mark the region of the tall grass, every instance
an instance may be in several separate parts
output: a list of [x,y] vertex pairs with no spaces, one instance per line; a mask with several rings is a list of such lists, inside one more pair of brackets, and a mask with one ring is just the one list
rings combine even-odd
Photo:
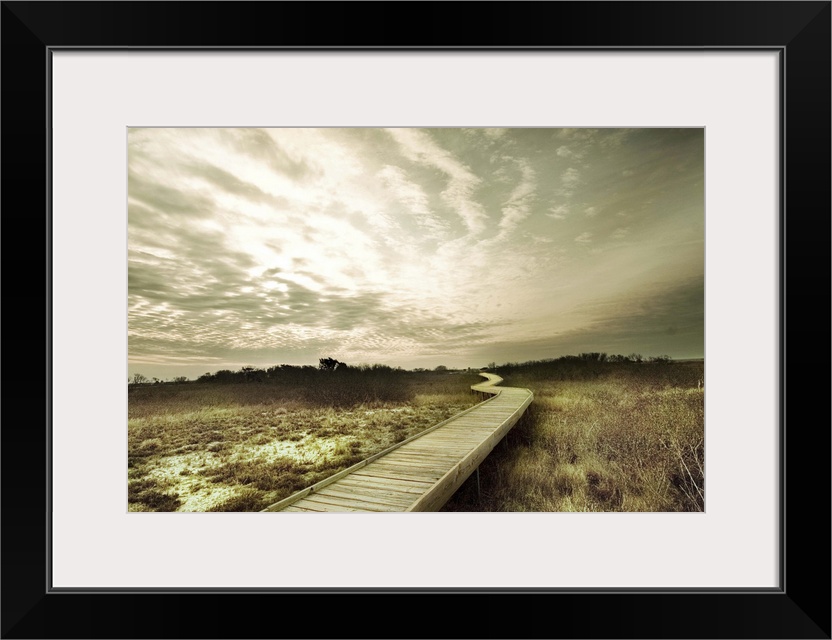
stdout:
[[529,387],[535,392],[535,400],[520,421],[480,468],[480,493],[474,482],[468,481],[444,508],[448,511],[704,511],[705,502],[704,411],[703,362],[659,364],[604,364],[586,369],[584,377],[572,369],[569,376],[547,375],[541,368],[524,371],[519,367],[505,377],[505,385]]
[[301,408],[344,407],[406,403],[411,402],[418,396],[433,393],[441,395],[457,394],[468,385],[481,380],[475,373],[455,373],[413,372],[381,368],[365,370],[323,371],[304,368],[292,373],[248,383],[235,380],[229,383],[203,382],[192,382],[184,384],[132,385],[128,386],[128,412],[130,418],[188,411],[199,411],[215,408],[231,408],[257,405]]

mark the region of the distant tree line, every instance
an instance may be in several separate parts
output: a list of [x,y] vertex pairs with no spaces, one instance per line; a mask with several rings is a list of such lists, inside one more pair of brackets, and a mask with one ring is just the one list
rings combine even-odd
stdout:
[[671,362],[672,358],[668,355],[650,356],[646,357],[639,353],[632,353],[628,355],[612,354],[608,354],[604,352],[583,352],[576,355],[567,355],[556,358],[533,360],[522,362],[510,362],[502,365],[498,365],[494,362],[489,363],[484,369],[488,368],[490,369],[497,368],[542,365],[548,365],[553,363],[594,362],[602,363],[606,362],[613,363],[655,363],[662,364]]
[[[197,382],[223,384],[284,382],[293,381],[311,381],[323,374],[335,373],[340,376],[383,375],[407,373],[404,369],[381,364],[369,364],[349,365],[334,358],[319,358],[318,366],[281,364],[263,368],[245,366],[235,371],[224,369],[213,373],[208,372],[198,377]],[[600,365],[613,364],[624,365],[648,363],[653,364],[666,364],[673,360],[667,355],[645,357],[638,353],[624,355],[599,352],[586,352],[575,355],[568,355],[557,358],[519,362],[510,362],[500,365],[492,362],[480,370],[492,370],[502,374],[508,374],[515,370],[521,369],[525,371],[554,372],[560,377],[586,377],[587,373],[597,372]],[[153,384],[182,384],[190,381],[186,376],[178,376],[169,381],[164,381],[137,373],[127,380],[130,386]],[[438,365],[432,371],[437,372],[447,372],[454,371],[443,365]],[[412,372],[421,373],[432,370],[426,368],[414,368]]]
[[507,363],[498,366],[493,362],[483,369],[492,370],[504,377],[513,373],[519,373],[547,379],[590,379],[625,368],[640,364],[663,365],[671,363],[672,359],[669,355],[651,356],[646,357],[638,353],[632,353],[628,355],[610,354],[599,352],[587,352],[576,355],[568,355],[557,358]]
[[264,368],[246,366],[237,371],[221,370],[214,373],[206,373],[200,376],[196,381],[201,382],[226,384],[241,383],[262,383],[294,381],[319,379],[323,375],[336,375],[344,377],[364,376],[368,374],[389,374],[393,375],[406,372],[403,368],[377,364],[363,364],[350,366],[333,358],[321,358],[317,367],[310,365],[294,365],[282,364]]
[[284,394],[294,395],[315,406],[351,406],[362,403],[385,402],[401,402],[409,400],[413,393],[410,382],[416,374],[401,369],[379,364],[366,364],[351,366],[330,358],[321,358],[317,366],[307,365],[299,366],[283,364],[264,368],[248,366],[236,371],[224,370],[204,374],[198,378],[197,383],[224,385],[247,385],[262,387],[279,386]]
[[155,385],[166,384],[180,384],[188,382],[190,380],[185,376],[177,376],[170,380],[163,380],[156,377],[150,378],[140,373],[136,373],[128,379],[128,386],[138,385],[155,384]]
[[[243,366],[238,370],[223,369],[215,372],[207,372],[197,377],[196,382],[224,384],[286,382],[292,381],[305,382],[320,379],[320,376],[334,374],[340,377],[377,377],[383,375],[397,375],[410,372],[402,368],[379,364],[368,364],[350,365],[330,357],[319,359],[318,366],[281,364],[268,367]],[[166,381],[136,373],[128,379],[128,386],[159,384],[179,384],[190,381],[187,377],[182,376]],[[443,372],[450,371],[447,367],[440,365],[433,370]],[[431,370],[416,368],[412,372],[425,372]]]
[[632,353],[626,356],[618,354],[610,354],[595,352],[581,353],[576,356],[565,356],[566,359],[575,358],[582,361],[599,362],[624,363],[640,363],[644,362],[653,363],[670,363],[671,357],[667,355],[651,356],[645,357],[638,353]]

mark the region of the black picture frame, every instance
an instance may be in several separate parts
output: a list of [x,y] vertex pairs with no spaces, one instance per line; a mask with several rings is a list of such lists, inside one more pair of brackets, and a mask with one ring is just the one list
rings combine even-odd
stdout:
[[[830,2],[737,2],[323,3],[265,2],[2,2],[2,280],[4,344],[2,363],[2,561],[2,638],[494,637],[653,638],[830,638],[830,433],[829,424],[830,235]],[[219,48],[451,49],[602,48],[610,50],[666,49],[723,50],[766,49],[779,51],[783,84],[781,96],[781,334],[781,585],[774,590],[605,590],[517,591],[361,590],[157,592],[153,590],[56,592],[50,588],[48,571],[51,386],[49,123],[50,52],[61,48],[122,49],[131,47],[200,50]]]

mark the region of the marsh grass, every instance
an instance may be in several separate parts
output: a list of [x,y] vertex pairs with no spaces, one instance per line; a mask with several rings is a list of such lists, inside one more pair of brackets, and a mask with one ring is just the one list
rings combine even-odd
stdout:
[[506,385],[529,387],[536,397],[521,420],[480,467],[480,493],[470,479],[445,506],[446,511],[643,511],[656,512],[705,510],[703,362],[682,362],[678,363],[593,366],[584,380],[574,370],[570,376],[547,375],[541,370],[503,372]]
[[130,388],[128,399],[128,510],[133,511],[257,511],[439,422],[478,402],[468,387],[482,379],[473,373],[398,372],[367,376],[363,387],[359,374],[335,384],[335,372],[322,372],[311,385],[265,383],[152,385]]

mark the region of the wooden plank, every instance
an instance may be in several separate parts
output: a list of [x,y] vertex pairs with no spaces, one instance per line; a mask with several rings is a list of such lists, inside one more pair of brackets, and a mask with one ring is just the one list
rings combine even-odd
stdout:
[[409,496],[412,501],[414,496],[421,495],[430,489],[433,485],[418,484],[403,485],[400,480],[380,478],[373,478],[371,482],[369,478],[360,478],[357,480],[343,480],[331,486],[337,489],[342,488],[357,492],[369,492],[374,491],[387,492],[401,496]]
[[332,485],[323,490],[316,495],[320,497],[331,497],[349,500],[359,503],[375,504],[393,507],[403,510],[417,500],[417,496],[400,493],[380,491],[378,489],[372,490],[362,490],[349,487],[343,487],[340,482]]
[[[427,440],[417,446],[405,448],[395,452],[395,455],[406,455],[410,456],[417,455],[430,455],[451,456],[456,455],[446,446],[439,446],[439,441],[435,439]],[[464,448],[465,445],[460,445],[460,448]]]
[[440,467],[431,467],[408,464],[397,462],[386,462],[382,465],[378,465],[371,471],[377,473],[390,473],[405,474],[414,477],[429,478],[433,479],[441,477],[453,464],[444,465]]
[[410,451],[417,452],[430,453],[439,450],[453,453],[456,451],[464,451],[470,449],[470,447],[476,444],[477,438],[483,437],[479,434],[472,442],[464,440],[460,442],[458,437],[456,442],[452,439],[433,439],[421,444],[419,449],[414,449]]
[[409,485],[417,485],[424,484],[429,486],[433,484],[432,480],[421,477],[422,478],[408,478],[394,477],[386,475],[381,475],[381,471],[375,470],[377,471],[365,472],[357,472],[349,476],[349,480],[358,479],[362,480],[366,479],[386,481],[397,481]]
[[310,505],[316,512],[325,513],[361,512],[360,513],[371,511],[367,509],[346,507],[346,506],[328,504],[324,503],[315,503],[307,502],[309,498],[305,498],[298,502],[304,506]]
[[[453,453],[455,449],[464,450],[470,447],[470,445],[464,442],[460,443],[455,446],[451,443],[445,442],[440,443],[439,439],[433,439],[431,440],[427,440],[411,447],[408,447],[407,452],[420,453],[418,452],[430,453],[439,450],[446,452]],[[476,437],[480,437],[479,433]]]
[[421,469],[440,471],[446,470],[459,461],[461,456],[457,456],[452,458],[436,459],[425,457],[415,457],[400,456],[385,462],[385,464],[396,465],[403,467],[411,467]]
[[351,499],[366,502],[399,506],[407,505],[415,501],[420,493],[414,494],[409,494],[378,487],[356,486],[344,485],[339,482],[332,485],[316,495],[323,498],[334,497],[345,499]]
[[481,433],[474,433],[469,430],[458,430],[451,428],[441,433],[434,433],[425,437],[421,445],[426,446],[439,442],[450,442],[457,441],[462,444],[471,441],[476,441],[481,437]]
[[445,454],[438,450],[434,452],[428,452],[410,453],[402,451],[395,454],[389,457],[390,460],[411,460],[417,462],[433,462],[444,463],[450,460],[455,461],[459,461],[459,456],[454,454]]
[[464,432],[471,433],[476,430],[481,429],[493,429],[498,424],[509,417],[510,417],[511,413],[507,413],[505,414],[487,421],[463,423],[448,425],[439,435],[443,435],[456,432]]
[[452,457],[433,457],[428,455],[412,456],[399,456],[386,462],[393,464],[405,464],[415,466],[421,468],[446,469],[459,461],[461,457],[466,454],[463,453]]
[[410,470],[404,470],[400,468],[380,468],[369,471],[361,475],[371,475],[377,477],[386,477],[405,481],[410,480],[428,482],[432,484],[445,474],[442,472],[421,473]]
[[513,407],[507,407],[503,410],[486,413],[473,413],[458,420],[450,424],[459,425],[484,424],[497,417],[509,415],[513,411]]
[[421,463],[398,459],[392,459],[380,462],[374,466],[374,470],[398,470],[403,472],[412,473],[433,472],[437,471],[443,473],[453,463],[447,463],[443,464],[437,463]]
[[438,470],[447,469],[448,465],[448,461],[424,460],[420,460],[415,458],[404,456],[397,456],[393,457],[388,457],[381,461],[377,462],[376,466],[388,466],[393,465],[403,467],[410,467],[428,470]]
[[462,442],[479,438],[481,434],[476,427],[461,428],[453,426],[449,426],[440,433],[435,433],[425,437],[424,441],[420,442],[420,446],[427,446],[435,442],[452,440],[456,439]]
[[342,486],[358,488],[363,488],[384,491],[393,491],[408,494],[421,494],[431,487],[433,483],[411,482],[405,482],[393,479],[385,479],[365,476],[360,478],[345,478],[332,485],[338,487]]
[[464,437],[451,434],[445,437],[437,437],[425,442],[425,446],[440,447],[450,447],[468,449],[476,447],[487,434],[480,433],[471,435]]
[[429,490],[443,474],[430,476],[430,477],[423,476],[415,477],[402,474],[393,474],[383,475],[381,472],[376,475],[358,477],[359,480],[372,479],[379,481],[394,481],[406,483],[415,488],[421,488],[423,492]]
[[358,511],[373,511],[377,512],[396,511],[402,511],[401,507],[363,502],[356,499],[347,499],[331,496],[323,496],[317,493],[304,499],[303,503],[310,503],[324,506],[329,510]]
[[[445,441],[457,440],[461,442],[475,441],[481,438],[483,434],[481,429],[477,427],[469,427],[464,429],[453,427],[440,434],[433,434],[426,440],[424,444],[428,444],[436,442]],[[494,427],[500,423],[496,423],[484,431],[493,431]]]
[[[457,456],[457,459],[466,453],[471,449],[470,445],[466,445],[462,446],[446,446],[441,449],[451,455]],[[437,449],[434,447],[423,447],[425,448],[411,450],[416,454],[420,455],[424,454],[429,455]]]

